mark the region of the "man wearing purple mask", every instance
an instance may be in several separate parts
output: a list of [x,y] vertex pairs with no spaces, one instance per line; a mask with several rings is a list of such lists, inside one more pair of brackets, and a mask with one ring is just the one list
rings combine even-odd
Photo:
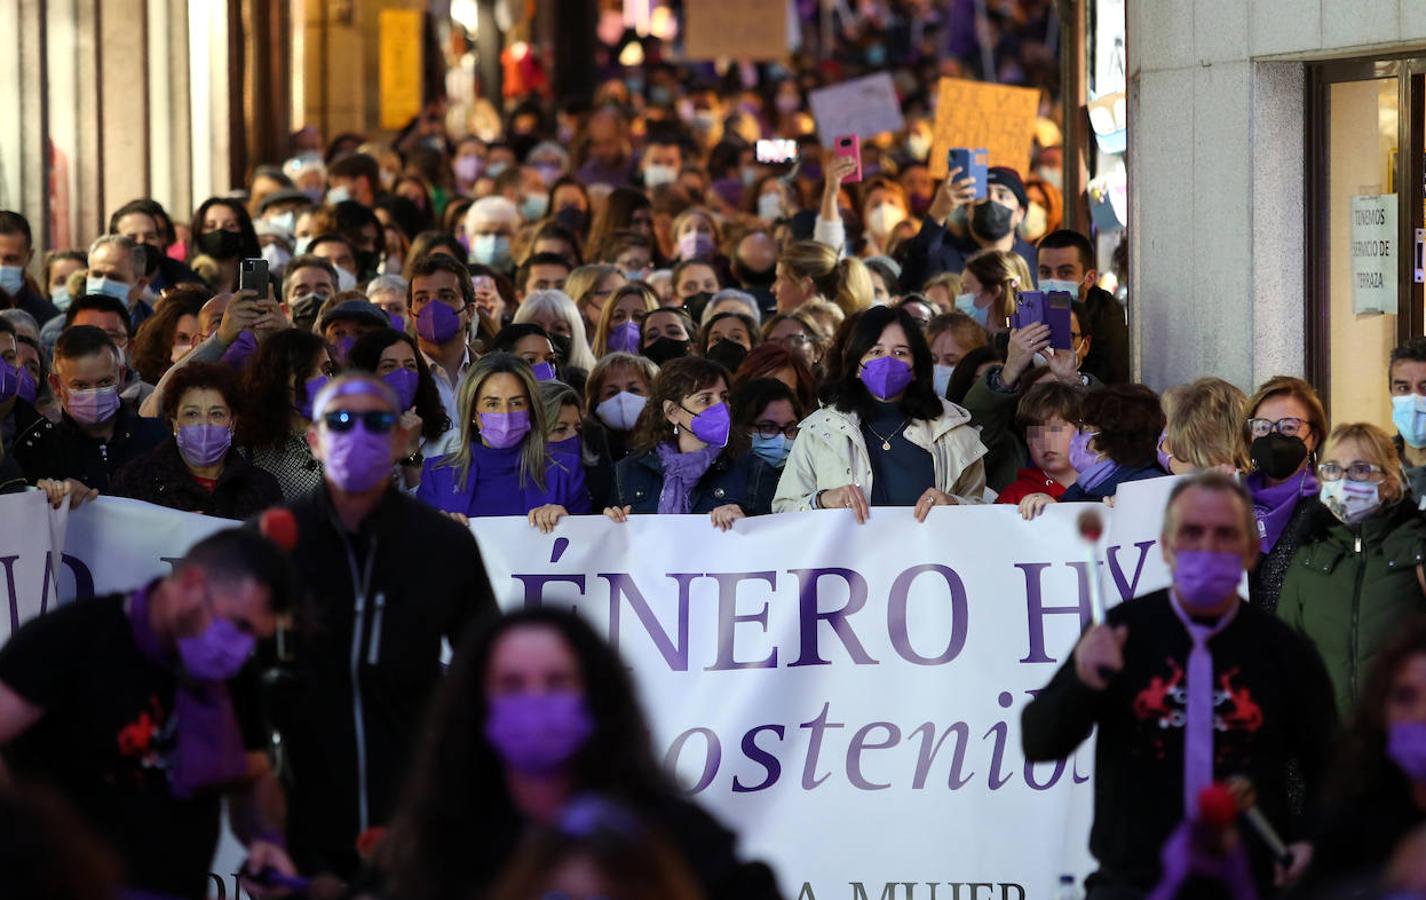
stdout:
[[256,640],[271,637],[294,603],[293,570],[281,550],[254,532],[228,528],[204,539],[173,565],[172,573],[134,591],[66,603],[24,625],[0,650],[0,746],[18,778],[43,782],[60,791],[84,820],[116,851],[126,870],[124,896],[205,897],[226,797],[232,830],[247,846],[250,870],[296,874],[281,842],[281,795],[266,748],[269,733],[258,710],[259,674],[250,659]]
[[[1288,797],[1288,761],[1297,760],[1306,783],[1309,808],[1329,760],[1337,725],[1331,682],[1314,648],[1282,622],[1240,598],[1244,572],[1256,562],[1259,551],[1252,500],[1231,476],[1211,471],[1181,481],[1170,495],[1161,541],[1164,557],[1173,575],[1172,587],[1123,603],[1083,634],[1068,660],[1023,711],[1021,738],[1028,761],[1066,760],[1096,725],[1095,818],[1089,844],[1101,867],[1086,881],[1090,898],[1142,897],[1160,881],[1160,847],[1182,824],[1198,822],[1201,789],[1234,775],[1246,776],[1256,790],[1257,807],[1287,841],[1292,839]],[[1254,877],[1262,897],[1299,876],[1311,858],[1309,844],[1291,844],[1292,864],[1284,868],[1255,835],[1246,841]],[[1043,644],[1032,638],[1030,661],[1050,662]]]
[[347,356],[355,342],[363,335],[381,329],[391,327],[388,315],[373,303],[361,300],[348,300],[337,304],[322,314],[318,324],[318,331],[327,343],[333,359],[344,368],[347,364]]
[[131,404],[121,400],[119,392],[124,376],[121,353],[107,334],[97,327],[81,325],[64,329],[54,348],[54,371],[49,375],[50,385],[62,404],[63,413],[59,422],[40,419],[15,439],[14,455],[30,483],[46,482],[45,488],[57,507],[59,500],[52,486],[60,485],[75,505],[91,492],[107,493],[112,475],[128,461],[145,455],[169,437],[163,421],[141,417]]
[[283,740],[289,810],[288,845],[305,874],[327,872],[349,880],[360,866],[355,842],[366,830],[388,824],[417,737],[422,712],[440,677],[442,639],[455,643],[467,622],[496,609],[478,547],[469,530],[398,490],[393,483],[394,465],[405,454],[409,436],[399,428],[399,402],[390,386],[371,375],[346,374],[331,381],[316,394],[308,443],[324,465],[324,484],[287,505],[297,520],[298,540],[292,555],[314,627],[296,629],[285,644],[293,677],[272,697],[272,718]]
[[0,433],[10,466],[15,466],[9,452],[17,435],[24,432],[38,421],[40,417],[34,406],[37,396],[37,385],[29,370],[22,364],[19,354],[19,339],[13,323],[7,319],[0,318]]
[[414,318],[418,344],[429,365],[448,418],[452,422],[458,421],[456,388],[477,355],[469,346],[470,326],[476,315],[474,288],[468,271],[462,263],[444,254],[431,254],[414,262],[408,288],[408,306]]

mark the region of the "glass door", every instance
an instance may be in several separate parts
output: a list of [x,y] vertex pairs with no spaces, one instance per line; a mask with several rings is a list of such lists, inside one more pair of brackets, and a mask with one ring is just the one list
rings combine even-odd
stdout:
[[1391,349],[1409,337],[1422,334],[1423,315],[1418,234],[1423,216],[1421,123],[1422,81],[1426,58],[1335,62],[1309,66],[1307,307],[1308,371],[1328,407],[1332,422],[1369,421],[1390,429],[1390,406],[1386,385],[1386,366]]

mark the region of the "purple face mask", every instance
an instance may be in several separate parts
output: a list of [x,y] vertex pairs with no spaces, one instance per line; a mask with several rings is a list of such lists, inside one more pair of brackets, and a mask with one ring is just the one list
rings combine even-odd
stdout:
[[6,361],[0,358],[0,403],[7,402],[19,394],[21,375],[25,370],[11,365]]
[[861,366],[859,378],[875,398],[885,401],[900,394],[911,384],[914,376],[912,368],[904,361],[888,356],[881,356],[873,359]]
[[238,336],[228,347],[222,357],[222,361],[232,367],[240,370],[244,368],[249,358],[256,353],[258,346],[257,338],[249,331],[242,331]]
[[594,731],[594,723],[581,696],[570,692],[554,692],[541,694],[510,694],[492,699],[484,733],[497,753],[512,770],[531,775],[551,775],[557,773],[578,754]]
[[508,413],[479,413],[479,433],[490,447],[498,449],[507,449],[521,442],[531,429],[528,410],[518,410]]
[[405,317],[399,314],[393,313],[388,313],[388,317],[390,321],[390,327],[397,331],[406,332],[406,324]]
[[641,341],[639,322],[628,320],[612,329],[607,339],[607,349],[612,352],[618,352],[638,353]]
[[176,441],[181,455],[190,466],[205,467],[213,465],[220,461],[226,456],[232,440],[232,432],[227,426],[208,424],[181,425],[177,430]]
[[1244,571],[1244,561],[1241,554],[1228,552],[1186,550],[1176,552],[1173,576],[1174,588],[1186,611],[1190,613],[1215,607],[1236,590]]
[[68,392],[65,409],[76,422],[87,425],[95,425],[109,420],[116,414],[120,406],[120,400],[117,388],[112,386],[82,390],[73,390]]
[[332,347],[332,356],[339,366],[346,367],[350,352],[356,341],[355,336],[344,336],[337,339]]
[[714,241],[711,235],[702,232],[690,231],[680,236],[678,240],[678,252],[681,259],[686,261],[711,256],[714,249]]
[[21,366],[18,371],[17,396],[33,407],[37,399],[37,385],[29,370]]
[[1172,456],[1162,448],[1166,439],[1166,430],[1160,435],[1156,449],[1157,460],[1160,467],[1166,472],[1172,472],[1170,467]]
[[555,367],[552,363],[546,362],[542,362],[532,366],[532,371],[536,382],[551,381],[555,380],[557,375]]
[[426,303],[416,317],[416,328],[418,336],[427,341],[437,344],[443,344],[449,341],[459,333],[461,326],[458,313],[448,305],[439,301],[433,300]]
[[313,405],[317,395],[320,391],[331,379],[325,375],[316,375],[304,382],[305,399],[297,405],[297,411],[306,419],[310,421],[313,417]]
[[1095,437],[1096,433],[1078,430],[1071,437],[1068,450],[1068,460],[1076,472],[1083,473],[1098,464],[1100,460],[1099,453],[1089,448],[1090,441]]
[[730,411],[726,403],[719,402],[694,415],[690,425],[690,430],[699,440],[712,447],[725,447],[729,440],[731,425]]
[[416,371],[403,367],[394,370],[382,376],[382,380],[397,394],[401,411],[409,410],[414,404],[419,383],[419,375]]
[[326,471],[329,480],[341,490],[351,493],[361,493],[372,489],[391,476],[393,463],[391,433],[370,433],[363,422],[358,421],[348,432],[334,432],[324,427],[321,431],[321,443]]
[[1418,784],[1426,784],[1426,722],[1400,722],[1389,725],[1387,754],[1411,781]]
[[195,679],[216,681],[229,679],[238,673],[254,648],[255,640],[253,636],[242,631],[227,618],[213,616],[205,629],[197,635],[177,639],[177,646],[184,669]]

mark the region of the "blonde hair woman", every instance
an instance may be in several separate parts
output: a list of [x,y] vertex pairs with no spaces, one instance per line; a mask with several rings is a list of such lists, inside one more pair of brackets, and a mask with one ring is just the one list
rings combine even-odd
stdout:
[[1024,260],[1012,252],[996,250],[986,250],[972,256],[967,262],[961,276],[961,292],[956,299],[956,308],[974,319],[992,335],[1008,333],[1008,320],[1014,309],[1020,293],[1034,287]]
[[1172,474],[1183,474],[1210,469],[1219,469],[1230,475],[1247,471],[1251,463],[1241,426],[1247,406],[1247,398],[1241,390],[1221,378],[1205,377],[1188,384],[1175,386],[1162,395],[1162,405],[1168,422],[1158,447],[1159,465]]
[[697,259],[710,260],[719,254],[721,245],[721,235],[719,225],[711,212],[704,207],[692,207],[685,210],[674,218],[670,229],[678,259],[684,261]]
[[1426,575],[1421,561],[1426,550],[1426,524],[1413,503],[1407,501],[1404,475],[1391,437],[1375,425],[1360,423],[1336,426],[1323,446],[1317,472],[1321,486],[1319,496],[1327,514],[1315,515],[1293,559],[1282,588],[1277,615],[1312,641],[1327,667],[1335,690],[1338,711],[1349,717],[1359,696],[1360,686],[1378,653],[1404,623],[1426,611]]
[[641,339],[642,321],[645,315],[659,308],[658,297],[648,285],[640,282],[629,282],[616,290],[604,307],[595,329],[592,351],[596,359],[601,359],[611,352],[620,351],[638,354],[642,346]]
[[574,269],[566,279],[564,291],[575,303],[586,325],[586,333],[592,335],[603,310],[615,293],[627,280],[622,270],[611,264],[587,264]]
[[459,437],[452,452],[425,461],[416,497],[461,520],[484,516],[527,515],[532,525],[547,533],[564,515],[589,513],[590,505],[580,459],[551,451],[545,440],[550,426],[531,367],[514,354],[493,353],[480,358],[466,374],[458,394]]
[[798,241],[787,246],[778,258],[772,290],[775,296],[777,313],[788,313],[814,300],[826,300],[836,295],[839,280],[838,257],[837,252],[825,244],[814,241]]
[[837,280],[835,293],[829,297],[846,315],[850,316],[873,305],[875,296],[875,288],[870,271],[862,261],[854,257],[846,257],[838,262],[836,269]]

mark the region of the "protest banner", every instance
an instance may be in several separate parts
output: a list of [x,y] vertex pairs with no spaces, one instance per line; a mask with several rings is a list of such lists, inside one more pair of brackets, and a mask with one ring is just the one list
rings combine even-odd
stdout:
[[684,58],[688,60],[717,60],[722,58],[751,61],[781,61],[789,56],[788,15],[769,15],[770,5],[764,0],[689,0],[684,5]]
[[[1019,710],[1055,671],[1089,617],[1089,547],[1079,538],[1075,518],[1086,506],[1065,503],[1026,523],[1013,506],[937,508],[919,525],[907,509],[877,508],[861,527],[845,509],[742,519],[725,535],[700,516],[634,517],[621,526],[600,517],[570,517],[548,536],[534,532],[522,517],[472,520],[495,592],[504,608],[535,604],[574,608],[614,642],[631,668],[654,731],[656,751],[689,791],[740,833],[742,854],[771,862],[789,898],[907,897],[956,896],[1014,900],[1050,896],[1060,874],[1086,875],[1093,755],[1088,746],[1063,763],[1027,765],[1019,750]],[[69,515],[60,594],[127,589],[161,573],[193,542],[229,523],[123,500],[101,499]],[[1099,507],[1108,527],[1097,557],[1111,604],[1168,584],[1169,576],[1157,545],[1170,478],[1123,486],[1115,509]],[[0,499],[6,573],[22,619],[40,611],[36,584],[49,548],[36,524],[48,509],[33,495]],[[242,850],[228,838],[215,866],[227,874],[242,860]]]
[[815,119],[817,131],[824,147],[832,147],[834,139],[843,135],[855,134],[864,140],[885,132],[896,132],[902,130],[905,124],[893,81],[888,73],[883,72],[811,91],[807,97]]
[[1039,91],[1034,89],[947,78],[939,80],[933,132],[933,142],[929,162],[932,178],[944,178],[948,173],[947,152],[953,148],[986,148],[989,152],[989,166],[1011,166],[1024,176],[1029,172],[1035,123],[1039,107]]

